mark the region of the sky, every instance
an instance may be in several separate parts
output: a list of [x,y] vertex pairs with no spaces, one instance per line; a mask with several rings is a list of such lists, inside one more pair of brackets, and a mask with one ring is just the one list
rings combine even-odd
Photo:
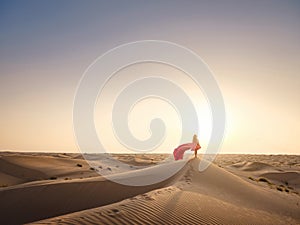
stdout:
[[[19,151],[76,152],[78,148],[73,130],[72,114],[74,97],[82,75],[89,65],[102,54],[119,45],[140,40],[162,40],[176,43],[190,49],[199,55],[211,69],[222,92],[227,114],[226,131],[220,153],[300,154],[300,120],[300,74],[300,5],[299,1],[265,1],[175,1],[37,1],[0,1],[0,149]],[[135,118],[136,124],[131,125],[138,138],[147,138],[147,132],[138,125],[147,120],[138,114],[138,109],[147,112],[149,107],[158,109],[174,126],[171,130],[164,146],[165,152],[171,152],[178,142],[180,124],[176,119],[176,114],[165,113],[174,110],[161,102],[153,101],[138,106],[129,117]],[[203,126],[199,138],[203,146],[207,145],[209,137],[209,114],[206,106],[198,108],[200,120]],[[169,71],[169,79],[175,79],[177,73],[171,69],[157,68],[161,73]],[[105,136],[112,135],[111,128],[97,130]],[[109,146],[113,142],[109,138],[105,140]],[[96,120],[104,119],[101,115]],[[143,70],[147,71],[147,64]]]

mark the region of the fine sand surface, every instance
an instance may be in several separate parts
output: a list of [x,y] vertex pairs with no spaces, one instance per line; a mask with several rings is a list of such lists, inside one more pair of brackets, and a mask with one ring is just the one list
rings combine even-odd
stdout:
[[[91,168],[79,154],[63,154],[17,153],[1,152],[0,157],[0,197],[1,201],[0,210],[0,224],[21,224],[25,223],[48,224],[300,224],[300,156],[234,155],[219,155],[211,165],[205,171],[199,172],[198,167],[201,158],[175,162],[166,155],[114,155],[114,161],[105,155],[93,158],[95,162]],[[113,182],[98,174],[99,171],[108,178],[112,177],[116,180],[129,182],[139,180],[161,177],[169,171],[175,170],[179,164],[183,166],[176,174],[161,182],[145,186],[128,186]],[[165,160],[162,164],[158,163]]]

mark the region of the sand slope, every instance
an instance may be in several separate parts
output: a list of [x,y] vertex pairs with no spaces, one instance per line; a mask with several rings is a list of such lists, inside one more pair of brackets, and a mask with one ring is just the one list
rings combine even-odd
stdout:
[[[102,177],[69,180],[45,181],[37,181],[0,189],[0,201],[6,204],[0,204],[0,209],[1,215],[0,220],[0,224],[17,224],[29,222],[64,214],[100,206],[110,204],[148,191],[166,186],[178,179],[176,178],[185,172],[185,167],[173,176],[168,179],[153,185],[132,187],[113,182]],[[165,165],[114,175],[116,179],[129,181],[136,179],[142,180],[158,176],[168,169],[172,169],[176,163],[184,164],[181,162],[177,162],[169,165]]]
[[[256,156],[246,157],[242,156],[223,158],[223,166],[212,164],[203,172],[198,172],[199,159],[192,159],[174,175],[166,180],[155,184],[141,187],[137,186],[128,186],[115,183],[98,175],[77,155],[61,155],[5,154],[0,157],[0,179],[17,184],[0,189],[0,213],[0,224],[20,224],[34,222],[38,224],[300,224],[300,197],[296,190],[299,184],[298,158],[286,163],[278,169],[276,160],[270,164],[267,157],[262,163]],[[184,161],[170,162],[159,165],[137,170],[130,165],[153,165],[163,159],[163,155],[157,156],[121,155],[119,160],[129,163],[128,166],[115,165],[104,156],[100,162],[106,172],[112,173],[111,177],[120,181],[133,182],[137,180],[142,181],[165,176],[168,171],[173,171],[180,165],[184,165]],[[289,182],[291,192],[278,191],[275,184],[262,183],[257,180],[261,175],[273,182]],[[58,176],[57,180],[48,180],[51,175]],[[73,178],[66,180],[62,179],[67,175]],[[114,170],[106,170],[108,165]],[[256,157],[254,161],[250,161],[251,157]],[[78,167],[76,163],[80,163],[83,167]],[[247,177],[256,177],[252,180]],[[91,173],[95,176],[90,178]]]
[[94,167],[88,164],[81,154],[69,153],[65,153],[61,154],[57,153],[26,153],[0,152],[0,187],[4,187],[16,185],[34,181],[49,180],[49,179],[62,180],[67,180],[79,178],[98,177],[98,171],[106,175],[114,174],[126,171],[131,171],[148,166],[152,166],[165,159],[167,156],[163,154],[145,155],[124,154],[113,156],[118,160],[116,161],[104,154],[88,155]]
[[[73,159],[72,157],[65,155],[51,155],[43,154],[37,155],[31,154],[5,153],[7,154],[2,153],[0,160],[0,185],[4,185],[9,186],[33,181],[42,180],[53,178],[58,179],[69,179],[83,177],[94,176],[98,176],[94,171],[90,170],[90,166],[82,159]],[[77,164],[83,166],[78,168]]]
[[267,212],[241,207],[204,195],[178,189],[174,187],[169,187],[138,196],[132,199],[123,201],[119,203],[67,215],[34,223],[35,224],[123,224],[286,224],[287,221],[290,224],[298,224],[295,220],[287,217],[275,215]]
[[183,170],[176,177],[172,179],[172,185],[143,194],[114,204],[69,214],[46,220],[36,222],[36,224],[141,224],[288,224],[300,224],[300,217],[299,196],[278,192],[274,190],[258,186],[236,176],[215,165],[211,165],[208,169],[203,172],[198,171],[199,160],[191,160]]

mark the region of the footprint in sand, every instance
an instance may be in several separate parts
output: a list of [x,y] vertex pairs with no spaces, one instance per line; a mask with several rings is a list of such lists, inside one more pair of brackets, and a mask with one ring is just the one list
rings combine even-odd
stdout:
[[146,194],[143,194],[141,195],[144,200],[155,200],[155,199],[151,197]]
[[112,209],[109,213],[108,211],[108,215],[111,216],[115,216],[119,214],[120,214],[120,210],[116,209]]

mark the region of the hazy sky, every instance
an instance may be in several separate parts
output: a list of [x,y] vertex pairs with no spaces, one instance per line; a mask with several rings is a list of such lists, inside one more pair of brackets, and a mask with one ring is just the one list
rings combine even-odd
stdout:
[[177,43],[193,50],[207,63],[214,73],[223,95],[228,116],[226,134],[221,152],[226,153],[265,153],[300,154],[300,100],[300,1],[294,1],[161,1],[40,1],[1,1],[0,6],[0,142],[0,149],[6,149],[24,151],[77,151],[72,126],[72,105],[77,85],[85,69],[100,55],[112,48],[125,43],[139,40],[150,39],[164,40]]

